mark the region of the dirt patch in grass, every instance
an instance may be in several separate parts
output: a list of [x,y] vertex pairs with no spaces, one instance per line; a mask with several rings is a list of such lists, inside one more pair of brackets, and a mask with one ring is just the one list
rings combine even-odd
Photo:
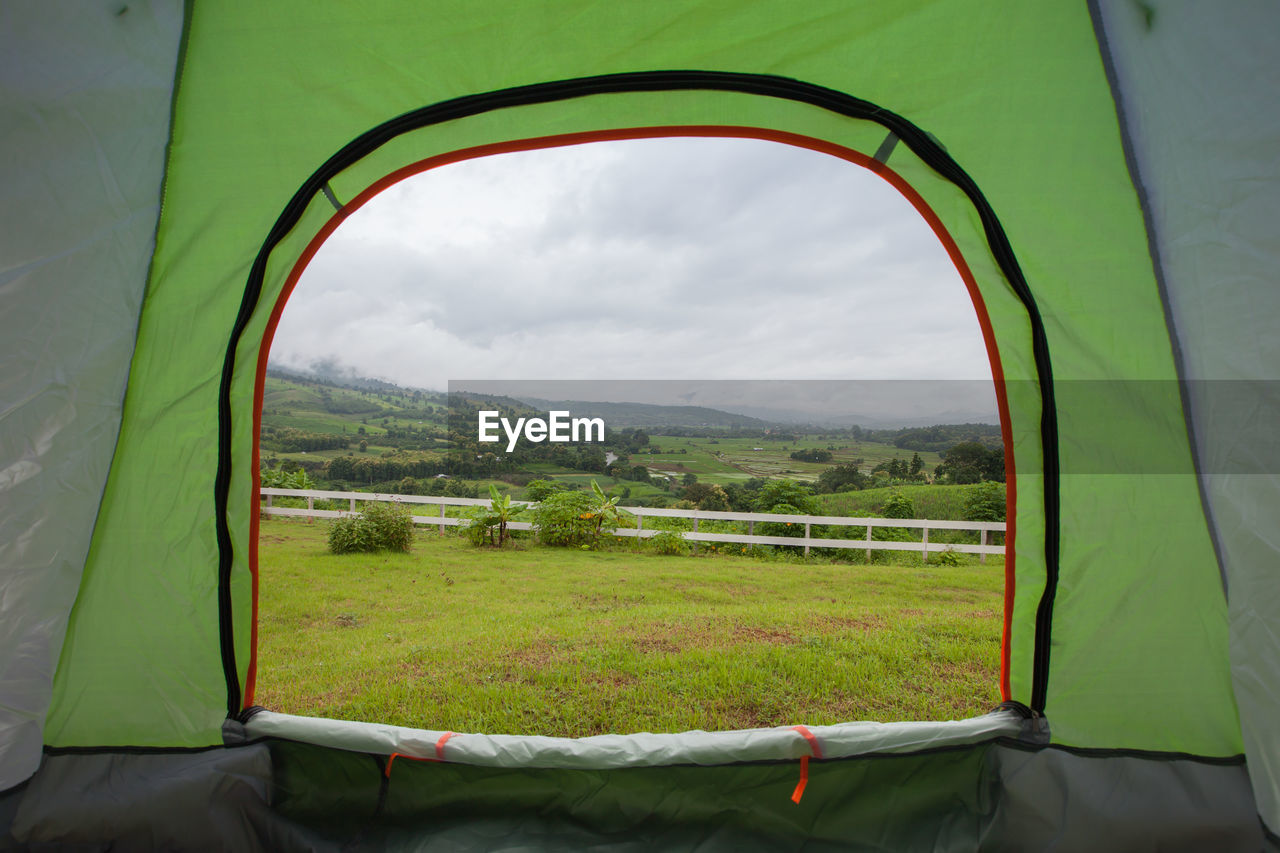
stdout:
[[734,641],[741,643],[761,643],[771,645],[796,645],[801,641],[788,631],[774,628],[767,628],[751,626],[735,626],[730,635]]
[[858,616],[833,616],[825,618],[818,624],[825,626],[834,626],[838,628],[847,630],[852,629],[867,634],[877,633],[889,629],[889,623],[884,617],[876,613],[871,613]]

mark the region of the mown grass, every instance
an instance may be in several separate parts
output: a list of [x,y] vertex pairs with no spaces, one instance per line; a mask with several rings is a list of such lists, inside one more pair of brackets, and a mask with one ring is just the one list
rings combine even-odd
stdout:
[[708,730],[857,720],[948,719],[983,713],[997,704],[1002,572],[989,566],[861,566],[761,561],[727,556],[658,556],[627,549],[593,552],[545,548],[526,541],[505,550],[474,549],[457,538],[419,531],[410,554],[331,556],[325,549],[326,525],[264,519],[260,539],[259,705],[291,713],[462,731],[580,736],[610,732]]

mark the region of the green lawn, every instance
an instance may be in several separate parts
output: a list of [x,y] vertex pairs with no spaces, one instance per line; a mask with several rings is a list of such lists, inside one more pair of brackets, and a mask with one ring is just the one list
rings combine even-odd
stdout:
[[707,730],[856,720],[949,719],[984,713],[999,702],[998,671],[1003,573],[999,566],[858,566],[795,562],[764,562],[728,556],[665,557],[635,552],[631,543],[601,553],[545,548],[525,540],[506,550],[474,549],[459,539],[419,530],[412,553],[334,556],[325,551],[325,524],[264,519],[260,539],[260,615],[257,703],[277,711],[459,731],[580,736],[609,732]]
[[975,485],[905,485],[899,486],[817,495],[824,513],[835,515],[878,515],[886,500],[893,494],[900,494],[911,499],[916,511],[914,517],[924,519],[963,519],[965,499],[979,487]]

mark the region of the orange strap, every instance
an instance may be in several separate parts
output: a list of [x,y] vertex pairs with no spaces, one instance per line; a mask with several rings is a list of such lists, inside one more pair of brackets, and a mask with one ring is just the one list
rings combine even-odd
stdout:
[[[800,757],[800,777],[791,798],[794,803],[799,804],[808,782],[809,755]],[[792,728],[803,736],[808,743],[814,758],[821,759],[822,753],[820,745],[817,739],[805,726],[797,725]]]
[[444,761],[444,747],[447,742],[456,733],[450,732],[445,732],[437,741],[435,747],[435,758],[415,756],[395,752],[390,755],[384,770],[384,774],[389,780],[393,763],[397,756],[415,761],[432,762]]

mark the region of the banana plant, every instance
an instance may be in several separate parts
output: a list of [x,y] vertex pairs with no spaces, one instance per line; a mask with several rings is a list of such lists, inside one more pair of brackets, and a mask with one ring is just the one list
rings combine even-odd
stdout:
[[620,512],[617,507],[620,497],[616,496],[610,499],[596,481],[592,480],[591,484],[596,501],[596,506],[591,510],[594,522],[594,538],[598,539],[604,521],[609,518],[615,527],[620,519]]
[[498,531],[497,546],[501,547],[510,536],[507,525],[522,511],[522,507],[512,507],[510,494],[501,494],[492,482],[489,486],[491,502],[487,521],[491,527],[496,526]]

